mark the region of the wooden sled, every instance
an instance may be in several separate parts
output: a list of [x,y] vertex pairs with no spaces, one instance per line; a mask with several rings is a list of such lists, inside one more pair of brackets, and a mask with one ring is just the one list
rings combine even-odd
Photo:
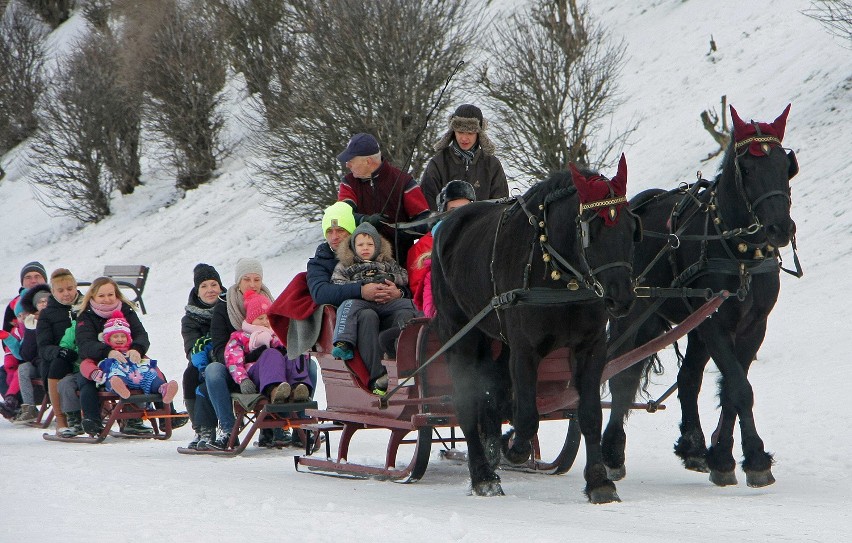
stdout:
[[[182,454],[233,457],[241,454],[252,441],[253,436],[261,429],[289,429],[294,433],[299,432],[302,443],[309,444],[314,443],[311,452],[319,447],[320,439],[311,439],[310,430],[306,430],[305,426],[317,424],[318,420],[314,418],[306,418],[300,414],[308,410],[316,410],[317,405],[314,401],[294,403],[273,404],[266,398],[260,394],[243,394],[231,393],[235,415],[235,425],[231,433],[231,437],[226,450],[201,450],[178,447],[177,451]],[[239,445],[235,444],[239,438]]]
[[[44,433],[43,439],[50,441],[81,443],[101,443],[109,436],[130,439],[154,439],[165,440],[170,438],[172,433],[171,412],[169,405],[165,404],[163,408],[155,409],[148,409],[147,405],[162,401],[162,397],[158,394],[134,394],[125,399],[111,392],[100,391],[98,394],[101,404],[104,429],[99,434],[92,436],[79,436],[72,438],[64,438],[54,434]],[[117,423],[121,424],[128,419],[140,419],[149,421],[154,429],[153,434],[133,435],[112,431],[113,426]]]

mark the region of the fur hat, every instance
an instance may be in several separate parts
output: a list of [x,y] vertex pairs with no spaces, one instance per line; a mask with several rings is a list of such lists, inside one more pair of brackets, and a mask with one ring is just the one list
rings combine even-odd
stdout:
[[244,295],[244,301],[246,313],[245,321],[250,324],[258,317],[261,315],[267,314],[272,304],[272,303],[267,297],[249,289]]
[[39,273],[43,278],[46,283],[48,278],[46,270],[42,264],[37,261],[27,263],[21,270],[20,273],[20,281],[23,285],[24,276],[28,273],[34,271]]
[[355,221],[352,206],[344,202],[340,201],[326,208],[322,220],[323,236],[331,227],[338,227],[342,228],[351,234],[355,229]]
[[446,206],[447,202],[458,199],[466,199],[472,202],[476,201],[476,195],[473,186],[469,183],[463,180],[451,180],[448,184],[443,187],[436,198],[437,209],[438,213],[446,211]]
[[111,318],[106,321],[103,331],[101,335],[102,339],[105,343],[110,344],[110,337],[114,334],[120,332],[126,334],[128,344],[132,342],[131,330],[128,322],[120,310],[115,310],[112,315]]
[[214,280],[222,287],[222,282],[219,274],[213,266],[203,263],[198,263],[194,269],[194,285],[196,292],[202,283],[208,280]]
[[485,155],[493,155],[495,151],[495,146],[485,132],[488,127],[488,122],[483,117],[481,110],[476,106],[469,104],[463,104],[457,108],[453,114],[449,116],[448,123],[449,129],[444,135],[433,147],[435,151],[440,151],[448,147],[453,139],[455,131],[466,132],[474,132],[478,134],[478,143],[480,147]]
[[17,306],[20,306],[22,311],[31,314],[35,314],[38,310],[37,305],[40,300],[49,297],[51,293],[50,288],[47,284],[40,284],[22,293]]
[[235,283],[239,283],[242,277],[248,274],[253,273],[259,274],[262,280],[263,272],[262,265],[259,260],[252,258],[242,258],[237,263],[235,269]]
[[369,258],[374,261],[380,253],[382,248],[382,237],[374,226],[370,223],[364,222],[355,229],[349,239],[349,245],[354,254],[355,251],[355,242],[357,235],[364,234],[371,236],[374,242],[375,248],[373,255]]

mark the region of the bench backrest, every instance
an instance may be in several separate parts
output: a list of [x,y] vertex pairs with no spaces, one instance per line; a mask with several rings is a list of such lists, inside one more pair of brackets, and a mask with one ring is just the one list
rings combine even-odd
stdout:
[[[130,300],[138,304],[143,314],[147,314],[142,297],[143,291],[148,278],[149,267],[144,265],[105,265],[103,275],[112,278],[120,287],[132,290],[134,295]],[[80,281],[77,286],[90,286],[92,282]]]

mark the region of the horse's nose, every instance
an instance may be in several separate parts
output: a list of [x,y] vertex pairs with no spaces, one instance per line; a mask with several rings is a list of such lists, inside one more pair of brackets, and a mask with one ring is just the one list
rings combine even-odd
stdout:
[[636,298],[630,298],[626,300],[607,297],[605,300],[605,304],[607,311],[612,317],[617,318],[625,316],[630,310]]
[[777,247],[783,247],[789,244],[796,229],[794,221],[789,221],[789,223],[785,225],[774,224],[767,226],[766,230],[767,238],[771,244]]

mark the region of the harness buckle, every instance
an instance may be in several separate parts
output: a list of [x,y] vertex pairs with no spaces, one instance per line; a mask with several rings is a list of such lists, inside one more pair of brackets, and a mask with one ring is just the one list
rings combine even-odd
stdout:
[[651,286],[636,286],[633,290],[636,297],[641,298],[651,298]]
[[676,234],[672,233],[673,234],[669,234],[667,241],[670,247],[674,249],[680,248],[681,242],[679,238]]

